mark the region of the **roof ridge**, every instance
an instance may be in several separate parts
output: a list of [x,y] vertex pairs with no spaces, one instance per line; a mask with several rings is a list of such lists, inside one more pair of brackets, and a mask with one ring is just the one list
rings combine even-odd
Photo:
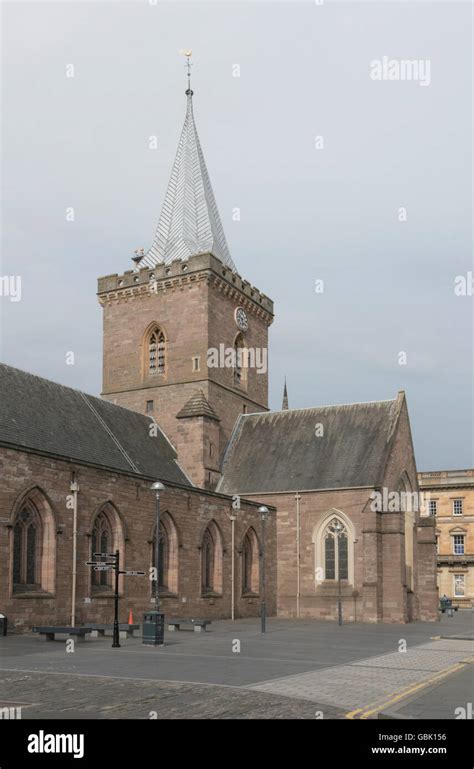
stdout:
[[130,466],[136,473],[140,474],[140,471],[128,454],[116,436],[96,410],[86,394],[80,392],[81,396],[105,431],[113,441]]
[[240,415],[245,418],[252,416],[260,416],[267,415],[269,416],[277,414],[290,414],[294,412],[309,411],[313,411],[328,408],[340,408],[358,405],[372,405],[386,403],[395,403],[397,399],[393,398],[394,399],[387,399],[375,401],[368,401],[337,404],[327,404],[319,406],[306,407],[287,409],[272,410],[259,412],[252,412]]

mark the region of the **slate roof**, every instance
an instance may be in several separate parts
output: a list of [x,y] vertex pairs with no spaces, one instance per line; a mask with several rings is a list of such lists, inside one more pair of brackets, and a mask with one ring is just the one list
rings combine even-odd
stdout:
[[[236,425],[223,460],[223,475],[217,489],[220,493],[235,494],[295,491],[371,486],[379,485],[404,396],[400,394],[395,400],[241,415]],[[315,430],[318,424],[323,425],[324,435],[318,437]]]
[[163,205],[155,237],[151,247],[138,262],[138,269],[163,263],[168,264],[178,259],[185,259],[200,253],[211,253],[232,270],[236,269],[230,254],[208,174],[194,119],[192,98],[193,92],[188,88],[186,116]]
[[221,421],[214,410],[207,400],[202,390],[198,390],[194,394],[177,414],[176,418],[180,419],[181,418],[197,417],[204,416],[219,421]]
[[0,445],[39,451],[65,458],[110,469],[186,485],[192,484],[178,464],[175,451],[162,431],[158,427],[156,436],[150,434],[150,425],[154,422],[148,417],[75,390],[0,363]]

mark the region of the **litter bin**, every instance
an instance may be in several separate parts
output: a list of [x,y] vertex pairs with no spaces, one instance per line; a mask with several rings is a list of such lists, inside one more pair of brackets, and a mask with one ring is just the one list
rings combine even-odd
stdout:
[[7,634],[7,618],[4,614],[0,614],[0,636],[6,636]]
[[164,614],[156,611],[151,611],[144,614],[143,619],[143,626],[142,643],[146,645],[160,646],[164,644]]

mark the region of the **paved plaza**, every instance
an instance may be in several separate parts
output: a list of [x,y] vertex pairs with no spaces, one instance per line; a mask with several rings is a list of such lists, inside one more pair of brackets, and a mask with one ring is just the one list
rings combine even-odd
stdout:
[[443,616],[439,623],[415,623],[407,625],[348,624],[340,627],[330,621],[269,619],[265,636],[260,633],[259,620],[215,621],[206,634],[186,631],[165,634],[165,647],[145,647],[139,638],[121,640],[121,649],[111,649],[111,638],[91,639],[75,646],[74,652],[67,652],[65,641],[45,642],[34,636],[11,635],[0,639],[0,708],[21,708],[21,718],[299,718],[455,718],[455,710],[473,701],[474,613],[466,610],[450,618]]

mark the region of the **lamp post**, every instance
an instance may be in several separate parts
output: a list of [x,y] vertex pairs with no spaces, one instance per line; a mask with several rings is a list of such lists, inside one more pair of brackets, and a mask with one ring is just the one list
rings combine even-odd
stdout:
[[269,511],[266,506],[261,506],[257,509],[261,516],[262,528],[262,539],[261,562],[261,589],[262,593],[261,608],[261,632],[266,633],[266,589],[265,566],[265,530],[266,518]]
[[114,560],[115,562],[113,568],[115,573],[114,576],[114,612],[113,635],[113,639],[112,648],[120,648],[120,644],[119,639],[120,639],[119,620],[119,586],[120,564],[120,553],[117,548],[114,555]]
[[75,476],[74,474],[70,486],[70,490],[73,495],[73,528],[72,532],[73,536],[72,576],[71,616],[71,627],[75,627],[76,615],[76,596],[77,574],[77,523],[78,501],[79,484],[78,484]]
[[234,621],[235,617],[235,525],[236,515],[230,515],[231,527],[231,620]]
[[155,605],[156,611],[159,611],[159,570],[160,566],[159,561],[159,538],[160,516],[160,492],[165,490],[165,486],[159,481],[152,484],[151,488],[155,493],[156,504],[155,509],[155,525],[156,529],[155,544],[155,566],[156,570],[155,593]]
[[[337,559],[338,575],[338,625],[341,626],[342,624],[342,606],[341,583],[341,571],[340,567],[339,558]],[[332,529],[335,535],[337,544],[337,553],[339,553],[339,542],[340,538],[344,531],[344,526],[337,520],[333,525]]]

